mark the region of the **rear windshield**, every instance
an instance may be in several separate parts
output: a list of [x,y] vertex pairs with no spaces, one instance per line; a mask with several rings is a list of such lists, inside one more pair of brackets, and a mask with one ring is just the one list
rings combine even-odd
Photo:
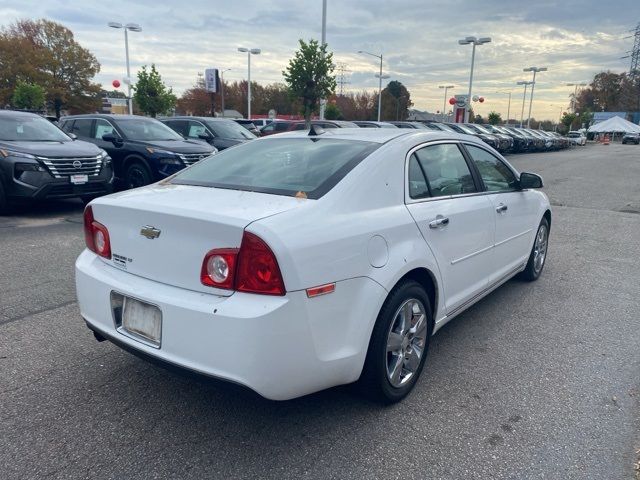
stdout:
[[321,197],[330,190],[361,161],[378,147],[378,143],[340,139],[306,138],[274,138],[246,143],[224,151],[206,159],[181,172],[171,180],[172,183],[249,191],[316,199]]

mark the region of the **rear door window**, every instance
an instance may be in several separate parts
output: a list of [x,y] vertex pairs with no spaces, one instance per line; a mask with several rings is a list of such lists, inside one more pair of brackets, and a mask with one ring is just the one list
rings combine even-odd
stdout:
[[93,119],[75,119],[71,132],[78,136],[78,137],[91,138],[91,134]]

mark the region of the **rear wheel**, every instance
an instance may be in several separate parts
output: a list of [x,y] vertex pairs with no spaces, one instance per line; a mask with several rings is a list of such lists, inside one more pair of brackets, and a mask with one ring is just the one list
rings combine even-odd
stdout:
[[141,162],[137,161],[128,166],[125,175],[125,185],[128,189],[141,187],[150,184],[152,181],[152,177],[151,173],[147,167]]
[[6,215],[11,212],[10,211],[10,207],[7,199],[5,193],[3,185],[1,179],[0,181],[0,215]]
[[538,228],[534,242],[527,265],[521,275],[525,279],[529,281],[534,281],[538,279],[542,272],[546,260],[549,234],[549,223],[547,219],[543,218]]
[[412,390],[423,369],[427,354],[432,328],[432,316],[430,303],[427,294],[419,284],[413,281],[407,281],[400,284],[390,293],[379,314],[370,341],[367,356],[359,384],[361,391],[371,399],[388,404],[400,401]]

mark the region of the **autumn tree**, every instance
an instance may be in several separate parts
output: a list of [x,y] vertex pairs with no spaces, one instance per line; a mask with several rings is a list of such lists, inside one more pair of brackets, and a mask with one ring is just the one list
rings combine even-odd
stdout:
[[15,87],[11,103],[15,107],[21,109],[34,110],[38,110],[43,108],[45,104],[45,90],[39,85],[21,81],[19,81]]
[[42,19],[37,21],[31,20],[22,20],[0,31],[0,94],[5,103],[12,95],[18,81],[40,84],[46,92],[46,100],[59,117],[63,108],[78,111],[92,111],[97,109],[100,104],[98,97],[100,86],[91,81],[100,70],[100,65],[94,55],[75,40],[72,32],[64,26],[52,21]]
[[[410,98],[410,94],[406,87],[400,82],[395,80],[388,83],[386,87],[382,91],[382,99],[381,120],[403,120],[407,118],[408,114],[408,108],[413,105]],[[377,96],[375,108],[377,111]]]
[[294,57],[290,60],[286,70],[282,72],[291,98],[300,99],[307,128],[310,127],[311,115],[318,110],[320,100],[328,97],[335,92],[336,84],[336,77],[332,75],[334,68],[332,53],[327,53],[327,44],[320,45],[317,40],[311,40],[307,43],[300,38],[299,43],[300,49],[294,53]]
[[164,83],[154,64],[152,64],[150,70],[147,70],[147,65],[143,66],[137,74],[137,81],[134,87],[134,99],[141,111],[150,116],[155,117],[159,114],[165,114],[175,107],[177,99],[173,93],[171,88],[167,88]]
[[211,93],[204,88],[199,86],[194,86],[184,92],[182,96],[177,100],[176,109],[182,113],[197,116],[210,116],[213,104],[212,101]]
[[326,104],[325,113],[325,119],[330,120],[339,120],[343,119],[342,113],[339,108],[335,103],[330,102]]
[[501,124],[503,120],[502,121],[501,115],[500,113],[493,111],[491,111],[488,115],[487,119],[489,124],[493,125],[497,125]]

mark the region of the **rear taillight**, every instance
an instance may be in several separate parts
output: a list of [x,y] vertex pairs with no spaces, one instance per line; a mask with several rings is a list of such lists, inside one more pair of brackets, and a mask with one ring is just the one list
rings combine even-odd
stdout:
[[95,220],[93,216],[92,206],[87,206],[84,211],[84,227],[85,241],[87,248],[98,255],[108,259],[111,259],[111,251],[109,234],[106,227]]
[[215,249],[207,253],[202,264],[201,275],[201,281],[204,285],[250,293],[283,296],[286,292],[283,280],[276,257],[273,252],[265,242],[254,234],[244,231],[240,249]]

